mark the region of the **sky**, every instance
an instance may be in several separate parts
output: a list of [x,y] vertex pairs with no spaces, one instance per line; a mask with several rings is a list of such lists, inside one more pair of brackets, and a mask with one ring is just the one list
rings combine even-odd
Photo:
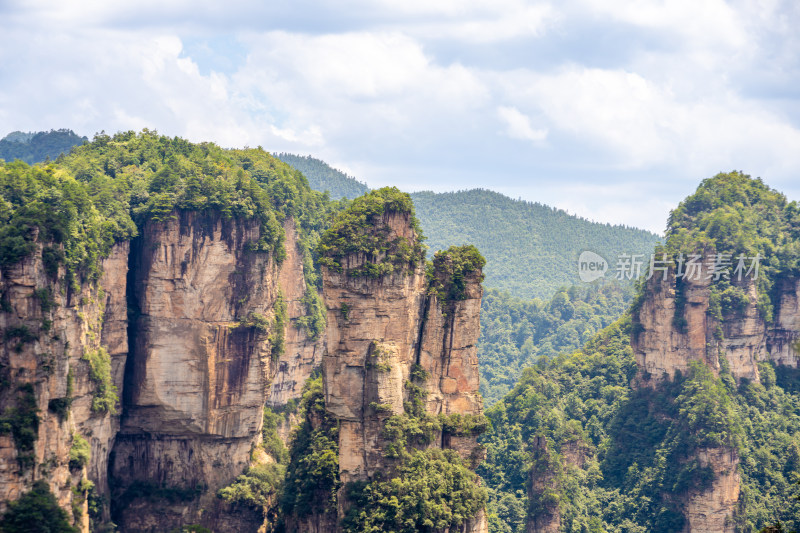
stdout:
[[396,185],[402,189],[443,191],[480,187],[555,206],[590,219],[663,231],[668,213],[704,179],[723,171],[742,170],[800,201],[800,3],[789,0],[573,0],[530,2],[515,0],[296,0],[292,1],[128,0],[0,0],[0,133],[70,128],[83,135],[149,128],[163,134],[234,147],[248,146],[316,156],[373,186]]

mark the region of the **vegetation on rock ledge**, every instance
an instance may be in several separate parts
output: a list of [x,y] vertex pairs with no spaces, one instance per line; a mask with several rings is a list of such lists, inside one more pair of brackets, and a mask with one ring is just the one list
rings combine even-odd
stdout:
[[[348,268],[346,274],[351,277],[375,278],[396,272],[402,273],[414,268],[424,258],[423,237],[415,216],[413,204],[408,194],[400,192],[396,187],[385,187],[368,193],[356,199],[343,211],[337,215],[329,229],[323,234],[318,247],[319,263],[337,272],[343,272],[345,268],[344,261],[345,257],[357,254],[363,256],[364,261],[360,266]],[[392,214],[408,217],[412,232],[411,238],[394,235],[386,217]]]

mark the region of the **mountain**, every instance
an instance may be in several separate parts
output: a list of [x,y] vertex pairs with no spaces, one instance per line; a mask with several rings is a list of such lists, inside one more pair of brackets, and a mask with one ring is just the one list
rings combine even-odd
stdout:
[[[431,253],[454,245],[475,244],[487,258],[485,286],[507,291],[519,298],[548,300],[562,287],[580,283],[577,264],[578,256],[585,250],[596,252],[607,260],[610,270],[605,276],[612,277],[619,257],[623,254],[641,254],[645,261],[660,237],[647,231],[625,226],[595,223],[542,204],[512,199],[499,193],[482,189],[475,189],[448,193],[416,192],[411,195]],[[334,198],[342,196],[353,198],[367,190],[366,185],[330,167],[318,159],[287,154],[277,154],[281,159],[306,175],[312,188],[322,191],[329,190]]]
[[312,189],[323,192],[328,191],[332,199],[346,198],[353,199],[365,193],[370,189],[366,185],[355,178],[331,167],[325,162],[310,156],[302,156],[286,153],[277,153],[275,157],[303,173],[306,177]]
[[101,135],[47,165],[0,161],[0,529],[7,533],[38,531],[214,531],[218,533],[269,531],[333,533],[367,531],[486,532],[486,491],[474,471],[482,453],[476,437],[488,428],[478,388],[477,350],[483,259],[473,246],[455,247],[439,253],[428,269],[410,196],[394,188],[377,189],[345,205],[309,188],[304,175],[259,149],[225,150],[210,143],[196,144],[146,131]]
[[664,262],[639,286],[633,305],[625,315],[576,352],[541,361],[526,370],[512,391],[487,412],[495,431],[483,438],[488,458],[478,469],[489,489],[489,529],[493,532],[567,531],[690,532],[755,532],[781,521],[784,526],[762,531],[786,531],[800,527],[800,380],[800,207],[758,180],[734,171],[707,179],[671,213],[665,245],[655,250]]
[[577,261],[580,254],[586,250],[598,253],[606,259],[610,268],[607,276],[612,278],[617,260],[622,254],[640,254],[646,258],[660,237],[649,232],[630,227],[596,223],[541,204],[512,199],[494,191],[476,189],[447,193],[418,192],[411,195],[431,250],[445,249],[450,246],[472,243],[487,257],[486,286],[507,291],[519,298],[528,299],[534,298],[549,299],[561,287],[580,283]]
[[0,140],[0,159],[10,162],[19,159],[29,164],[33,164],[48,159],[54,159],[63,153],[69,152],[73,147],[88,141],[86,137],[79,136],[69,129],[60,129],[47,132],[12,132]]
[[572,286],[568,288],[562,288],[548,301],[519,299],[496,289],[486,289],[481,306],[481,335],[478,342],[478,361],[481,377],[480,390],[486,406],[491,406],[511,391],[519,380],[525,368],[536,365],[539,360],[553,358],[562,353],[570,353],[578,349],[619,318],[628,309],[633,292],[632,288],[615,283],[606,283],[598,285]]

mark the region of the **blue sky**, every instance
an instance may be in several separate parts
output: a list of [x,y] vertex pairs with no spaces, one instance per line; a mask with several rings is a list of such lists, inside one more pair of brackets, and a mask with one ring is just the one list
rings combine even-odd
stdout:
[[760,177],[792,199],[800,199],[800,6],[790,1],[646,0],[532,2],[505,0],[251,2],[246,0],[44,1],[0,0],[0,133],[68,127],[82,134],[148,128],[198,141],[315,155],[374,186],[392,184],[408,190],[448,190],[481,187],[556,206],[598,221],[633,225],[661,232],[670,209],[708,176],[735,169]]

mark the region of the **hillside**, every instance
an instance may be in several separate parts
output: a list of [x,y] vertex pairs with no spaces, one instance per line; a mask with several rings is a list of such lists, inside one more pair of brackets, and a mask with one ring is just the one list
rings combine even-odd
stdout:
[[61,154],[69,151],[74,146],[79,145],[87,141],[87,137],[82,137],[67,129],[60,129],[47,132],[12,132],[0,140],[0,159],[10,162],[19,159],[29,164],[40,162],[48,158],[54,159]]
[[[666,246],[659,250],[671,263],[665,277],[659,272],[640,287],[631,311],[576,352],[559,356],[526,369],[514,390],[487,412],[495,431],[483,439],[489,454],[479,471],[490,490],[489,532],[520,533],[527,531],[609,531],[679,533],[743,533],[790,531],[800,527],[800,375],[798,368],[800,344],[800,309],[797,297],[800,287],[800,207],[761,182],[737,172],[706,179],[670,216]],[[736,275],[737,260],[730,261],[727,275],[714,280],[719,254],[764,258],[759,275]],[[699,276],[678,267],[691,254],[697,254],[704,266]],[[780,520],[784,527],[765,529]]]
[[330,166],[325,162],[310,156],[303,156],[286,153],[277,153],[275,157],[303,173],[307,178],[312,189],[323,192],[328,191],[332,199],[347,198],[351,200],[369,191],[367,185],[344,173]]
[[496,192],[480,189],[447,193],[417,192],[412,195],[421,224],[428,238],[427,243],[432,251],[469,243],[478,247],[487,259],[486,274],[486,287],[505,290],[519,298],[528,299],[536,297],[548,300],[559,287],[578,283],[577,259],[582,251],[589,250],[600,254],[607,260],[611,269],[606,277],[611,277],[619,254],[649,254],[659,237],[647,231],[629,227],[595,223],[542,204],[515,200]]
[[[542,204],[515,200],[496,192],[481,189],[446,193],[416,192],[411,195],[430,250],[428,255],[454,245],[475,244],[487,259],[485,286],[507,291],[522,299],[540,298],[548,301],[561,287],[578,283],[577,258],[582,251],[590,250],[600,254],[608,261],[611,271],[605,275],[611,278],[619,254],[649,254],[660,237],[647,231],[624,226],[595,223]],[[314,158],[279,153],[278,158],[305,173],[313,190],[330,190],[332,199],[343,196],[354,198],[367,190],[366,185]]]

